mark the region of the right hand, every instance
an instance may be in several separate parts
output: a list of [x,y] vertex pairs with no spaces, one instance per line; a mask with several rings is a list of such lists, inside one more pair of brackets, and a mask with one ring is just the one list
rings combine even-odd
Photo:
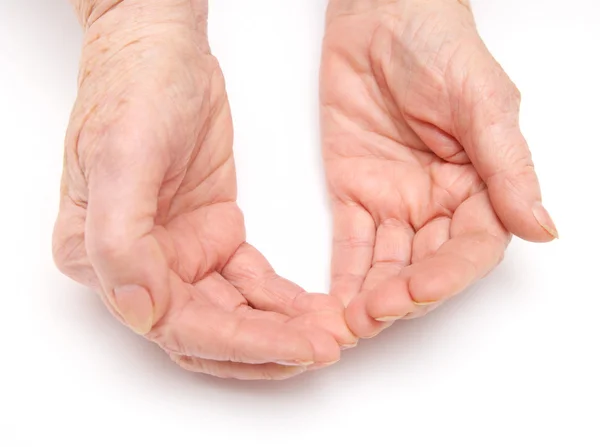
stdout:
[[512,233],[529,241],[548,242],[558,236],[554,223],[541,204],[541,192],[529,149],[519,126],[519,92],[487,49],[478,33],[467,1],[461,0],[330,0],[323,50],[321,81],[321,109],[325,167],[334,209],[334,247],[332,259],[332,294],[348,304],[346,316],[350,329],[360,337],[370,338],[397,320],[422,316],[489,274],[502,259]]
[[98,291],[112,313],[130,328],[158,344],[182,367],[218,376],[244,379],[285,378],[339,360],[341,345],[350,345],[357,341],[344,322],[342,303],[328,296],[307,294],[299,287],[277,276],[264,257],[246,242],[242,213],[236,203],[236,183],[232,147],[232,123],[222,73],[207,44],[204,22],[188,5],[165,6],[158,2],[122,2],[92,23],[86,33],[78,95],[67,135],[60,210],[54,234],[54,254],[57,265],[66,275]]

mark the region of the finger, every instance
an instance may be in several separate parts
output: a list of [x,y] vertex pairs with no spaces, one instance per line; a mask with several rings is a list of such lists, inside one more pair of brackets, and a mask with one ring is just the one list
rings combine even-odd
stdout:
[[[350,302],[345,313],[345,317],[350,330],[357,336],[364,339],[373,338],[381,332],[392,325],[394,321],[377,321],[367,313],[367,303],[372,294],[370,290],[360,294]],[[386,284],[389,279],[381,283]],[[374,289],[377,290],[380,285]],[[411,309],[415,307],[414,304]]]
[[219,273],[213,272],[200,280],[193,284],[194,288],[201,294],[205,301],[211,303],[225,311],[232,312],[241,307],[248,304],[242,295]]
[[412,266],[400,275],[391,279],[372,292],[367,302],[367,312],[372,318],[382,321],[391,321],[402,318],[412,311],[412,305],[427,305],[441,302],[463,291],[476,280],[481,278],[500,262],[504,248],[504,244],[495,237],[485,233],[477,233],[457,237],[452,239],[442,246],[436,255]]
[[141,334],[146,334],[165,313],[169,299],[168,269],[166,261],[153,233],[154,221],[157,211],[158,195],[169,161],[160,135],[151,129],[126,125],[121,120],[104,133],[88,151],[92,154],[87,167],[89,199],[86,227],[86,247],[89,258],[99,278],[103,290],[109,301],[132,329]]
[[389,321],[406,316],[411,311],[411,305],[428,305],[441,302],[463,291],[474,282],[489,273],[502,259],[510,237],[493,212],[485,190],[466,201],[455,213],[451,228],[451,239],[444,243],[434,255],[405,269],[400,275],[391,279],[373,292],[366,300],[366,311],[368,315],[377,320]]
[[222,271],[223,277],[233,285],[248,301],[251,306],[257,309],[276,312],[293,317],[299,314],[299,310],[295,306],[295,300],[298,295],[306,293],[301,287],[279,276],[260,252],[251,245],[244,242],[236,251]]
[[[348,307],[346,314],[347,321],[353,332],[363,338],[371,338],[390,326],[390,322],[397,320],[400,315],[404,319],[410,319],[420,317],[426,313],[427,307],[418,308],[409,300],[402,301],[396,305],[394,314],[386,317],[379,317],[381,321],[375,320],[367,311],[368,293],[361,293]],[[430,222],[421,228],[414,236],[406,241],[413,246],[407,250],[413,264],[434,255],[443,243],[449,240],[451,219],[444,217]],[[388,275],[376,282],[371,282],[371,271],[365,285],[369,283],[373,285],[363,287],[363,292],[372,290],[384,281],[397,275],[401,269],[396,269],[396,272],[390,271]],[[379,230],[378,232],[378,241],[376,247],[376,252],[379,246]]]
[[426,306],[416,306],[416,309],[406,314],[401,320],[411,320],[421,318],[427,315],[435,310],[445,303],[444,302],[440,302]]
[[[289,324],[297,328],[310,341],[317,356],[339,360],[340,349],[346,349],[356,346],[357,342],[357,338],[350,330],[347,325],[344,315],[344,308],[337,312],[309,312],[296,317],[289,321]],[[329,363],[334,362],[332,359]]]
[[434,255],[443,244],[448,241],[450,237],[451,219],[447,217],[442,217],[429,222],[421,228],[419,229],[414,238],[411,263],[415,264]]
[[[277,314],[255,310],[244,305],[233,312],[223,310],[209,301],[195,288],[180,282],[174,282],[172,294],[177,297],[192,294],[192,299],[185,300],[185,305],[174,309],[165,316],[148,335],[150,339],[157,343],[164,349],[178,354],[220,361],[229,361],[254,364],[271,362],[288,365],[304,366],[316,363],[327,363],[339,359],[339,350],[323,352],[314,350],[310,340],[297,328],[287,322],[283,322]],[[331,338],[332,344],[337,348],[335,341]]]
[[333,217],[334,221],[331,275],[331,294],[335,297],[341,299],[345,306],[360,292],[366,276],[372,264],[376,231],[375,224],[370,214],[363,208],[356,204],[352,205],[336,202],[333,207]]
[[315,349],[338,349],[337,345],[333,345],[322,337],[324,331],[330,333],[340,345],[354,345],[357,339],[349,330],[343,317],[343,305],[339,300],[331,296],[320,294],[310,294],[306,292],[299,286],[277,275],[271,266],[258,250],[248,244],[243,244],[236,252],[222,272],[225,278],[245,297],[249,304],[256,309],[278,313],[292,317],[294,322],[301,321],[302,326],[308,325],[313,329],[307,333]]
[[309,369],[317,367],[328,366],[337,362],[340,358],[340,350],[355,346],[357,342],[356,336],[349,331],[342,312],[336,313],[327,312],[302,314],[292,319],[284,314],[248,308],[244,314],[246,318],[262,321],[267,320],[284,324],[295,330],[311,344],[314,353],[315,363]]
[[245,227],[241,211],[235,202],[222,202],[200,207],[190,211],[172,219],[165,227],[168,231],[167,242],[163,246],[172,246],[173,253],[171,258],[177,261],[171,266],[187,283],[194,283],[211,271],[220,271],[224,268],[231,256],[245,239]]
[[530,151],[519,125],[520,96],[517,89],[487,51],[481,53],[480,67],[469,74],[468,88],[462,90],[462,104],[467,103],[468,114],[464,114],[460,126],[462,130],[461,142],[482,179],[486,182],[494,208],[506,228],[512,233],[524,239],[537,242],[546,242],[558,237],[558,232],[549,214],[543,206],[540,187],[534,168]]
[[319,294],[310,294],[296,284],[279,276],[260,252],[250,244],[244,243],[239,248],[222,271],[223,277],[233,285],[248,301],[256,309],[280,313],[291,317],[295,317],[308,312],[331,312],[340,313],[343,308],[339,300],[327,295]]
[[391,277],[396,275],[405,267],[410,264],[414,231],[410,226],[405,223],[391,219],[381,223],[377,229],[373,260],[372,266],[367,275],[361,290],[363,291],[372,289],[378,284]]
[[284,380],[300,374],[308,369],[304,366],[287,366],[271,363],[251,365],[251,364],[228,362],[221,362],[174,354],[170,354],[171,359],[181,367],[192,372],[202,373],[217,377],[226,379],[249,380]]

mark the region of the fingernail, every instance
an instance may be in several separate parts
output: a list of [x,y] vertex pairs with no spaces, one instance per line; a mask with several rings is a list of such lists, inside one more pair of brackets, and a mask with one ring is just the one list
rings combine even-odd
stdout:
[[114,303],[116,310],[123,318],[128,326],[135,332],[140,335],[145,335],[151,330],[154,323],[154,311],[152,299],[148,291],[143,287],[136,285],[128,285],[115,288],[114,293]]
[[364,339],[370,339],[374,338],[380,334],[381,330],[379,330],[374,333],[372,333],[368,335],[361,337]]
[[282,366],[283,369],[281,371],[283,374],[280,379],[284,379],[294,377],[307,371],[307,367],[303,366]]
[[555,239],[558,239],[559,237],[558,231],[549,213],[544,207],[541,202],[538,202],[533,205],[532,211],[535,218],[541,227],[550,235]]
[[354,348],[358,345],[358,341],[354,342],[356,343],[348,344],[346,344],[340,345],[341,350],[345,350]]
[[398,320],[402,318],[403,317],[397,316],[383,316],[385,317],[381,317],[375,318],[376,321],[383,322],[393,322]]
[[417,306],[425,307],[428,306],[433,305],[438,303],[438,301],[424,301],[420,302],[416,301],[413,300],[413,304]]
[[373,338],[377,336],[386,329],[387,329],[393,325],[393,322],[383,322],[383,326],[382,324],[375,332],[365,336],[360,337],[364,339],[369,339]]
[[290,360],[280,360],[273,362],[280,365],[287,366],[296,366],[307,367],[312,365],[316,363],[313,361]]
[[339,362],[339,359],[331,362],[316,363],[311,367],[308,369],[312,370],[316,370],[325,368],[333,365]]

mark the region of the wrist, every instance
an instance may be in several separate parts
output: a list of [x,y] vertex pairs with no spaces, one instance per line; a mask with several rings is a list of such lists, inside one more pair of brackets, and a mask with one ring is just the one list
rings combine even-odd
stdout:
[[71,2],[81,25],[86,29],[95,22],[107,12],[112,9],[118,6],[118,4],[123,3],[125,0],[71,0]]
[[159,20],[165,21],[176,18],[178,23],[187,20],[192,26],[206,31],[206,24],[208,13],[208,0],[70,0],[73,5],[81,25],[87,30],[100,19],[112,11],[119,11],[121,18],[129,16],[135,18],[136,14],[141,19],[149,15],[153,15]]
[[454,3],[471,9],[470,0],[329,0],[327,11],[327,22],[329,23],[331,20],[341,16],[365,13],[388,7],[407,6],[418,8],[421,6],[428,6],[432,3],[438,2],[445,6],[446,5]]
[[327,13],[328,21],[339,16],[350,15],[371,11],[383,6],[399,3],[402,0],[329,0],[328,4]]

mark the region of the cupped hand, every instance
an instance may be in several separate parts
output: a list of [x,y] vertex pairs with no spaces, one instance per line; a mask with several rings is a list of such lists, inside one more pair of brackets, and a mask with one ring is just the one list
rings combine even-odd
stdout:
[[283,378],[339,360],[340,346],[356,342],[344,321],[342,303],[326,295],[310,295],[296,285],[277,276],[262,254],[246,243],[243,217],[236,203],[236,182],[232,146],[232,124],[223,77],[216,60],[210,53],[205,34],[205,11],[191,9],[189,1],[167,7],[164,2],[122,2],[91,23],[86,31],[78,96],[67,135],[60,210],[54,234],[54,253],[57,264],[70,277],[97,290],[115,316],[138,333],[157,343],[182,367],[218,376],[244,379]]
[[557,231],[541,201],[541,193],[528,147],[519,127],[519,92],[480,40],[468,2],[455,0],[330,0],[323,48],[321,82],[321,105],[324,161],[334,210],[334,243],[332,263],[332,293],[348,304],[347,321],[354,334],[370,338],[397,319],[419,316],[460,292],[492,270],[500,262],[512,234],[531,241],[544,242],[557,238]]

